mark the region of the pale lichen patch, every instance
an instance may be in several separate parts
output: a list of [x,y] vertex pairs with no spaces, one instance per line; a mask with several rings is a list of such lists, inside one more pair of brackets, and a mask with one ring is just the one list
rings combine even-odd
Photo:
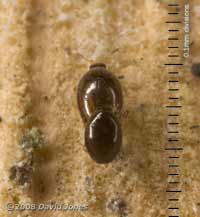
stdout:
[[120,198],[114,198],[110,200],[107,205],[107,209],[109,212],[118,213],[119,216],[122,217],[128,217],[127,206],[124,200]]
[[20,144],[23,150],[25,155],[23,160],[14,163],[11,167],[9,171],[10,175],[9,176],[10,180],[15,181],[18,185],[25,186],[29,183],[31,182],[31,176],[32,176],[35,169],[35,163],[36,165],[35,158],[35,151],[44,147],[44,143],[43,136],[40,130],[36,127],[32,127],[32,128],[26,130],[23,136],[22,137],[21,142]]
[[24,135],[23,135],[21,143],[22,149],[26,152],[33,152],[35,150],[42,148],[44,146],[44,142],[43,137],[41,132],[38,128],[34,127],[33,128],[26,130]]

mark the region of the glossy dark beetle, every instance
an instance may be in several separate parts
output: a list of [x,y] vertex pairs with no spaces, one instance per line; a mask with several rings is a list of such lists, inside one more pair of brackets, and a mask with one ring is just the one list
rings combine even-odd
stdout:
[[120,149],[122,142],[122,133],[121,126],[119,120],[122,107],[123,103],[123,99],[121,87],[119,82],[115,76],[111,73],[107,71],[105,64],[98,63],[90,66],[90,70],[83,76],[79,84],[77,97],[79,110],[86,127],[85,132],[85,144],[90,155],[92,159],[99,163],[108,163],[112,161],[116,156]]

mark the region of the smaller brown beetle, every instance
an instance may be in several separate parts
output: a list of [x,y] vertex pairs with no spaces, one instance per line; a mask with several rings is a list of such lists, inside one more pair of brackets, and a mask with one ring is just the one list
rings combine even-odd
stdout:
[[97,63],[90,66],[89,70],[82,78],[79,83],[77,97],[79,110],[86,127],[85,132],[85,144],[88,151],[92,159],[99,163],[109,163],[115,158],[119,151],[122,143],[122,134],[121,125],[119,121],[122,107],[123,103],[123,97],[120,83],[115,76],[111,73],[107,71],[105,64],[101,63]]

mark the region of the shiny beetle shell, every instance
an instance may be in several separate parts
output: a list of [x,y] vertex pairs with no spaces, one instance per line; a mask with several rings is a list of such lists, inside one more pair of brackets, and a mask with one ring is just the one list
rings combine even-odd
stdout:
[[123,103],[123,99],[121,87],[119,82],[115,76],[111,73],[107,71],[105,64],[99,63],[91,66],[89,71],[83,76],[79,84],[77,97],[79,110],[86,127],[85,132],[85,143],[87,150],[90,155],[92,159],[98,163],[108,163],[112,161],[116,156],[120,150],[122,142],[122,132],[120,123],[118,119],[119,119]]
[[91,66],[89,71],[83,76],[79,84],[78,89],[78,104],[81,115],[84,122],[88,122],[87,121],[92,114],[96,111],[100,109],[104,109],[111,110],[115,113],[120,113],[122,107],[123,101],[122,92],[120,84],[116,77],[111,73],[107,71],[105,65],[103,64],[95,64]]
[[93,160],[94,160],[98,163],[108,163],[112,161],[116,156],[120,149],[122,141],[122,135],[121,128],[120,124],[117,119],[111,112],[107,111],[98,111],[92,115],[86,126],[85,135],[85,143],[88,151]]

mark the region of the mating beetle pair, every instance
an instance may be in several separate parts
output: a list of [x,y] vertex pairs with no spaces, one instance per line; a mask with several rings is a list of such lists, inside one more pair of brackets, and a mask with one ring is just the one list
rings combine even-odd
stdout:
[[85,125],[85,144],[88,151],[92,159],[99,163],[108,163],[112,161],[116,156],[120,149],[122,142],[122,132],[121,125],[119,120],[122,107],[123,103],[123,97],[121,87],[119,82],[115,76],[111,73],[107,71],[105,64],[98,63],[90,66],[89,70],[82,78],[79,83],[77,97],[79,110],[82,118]]

